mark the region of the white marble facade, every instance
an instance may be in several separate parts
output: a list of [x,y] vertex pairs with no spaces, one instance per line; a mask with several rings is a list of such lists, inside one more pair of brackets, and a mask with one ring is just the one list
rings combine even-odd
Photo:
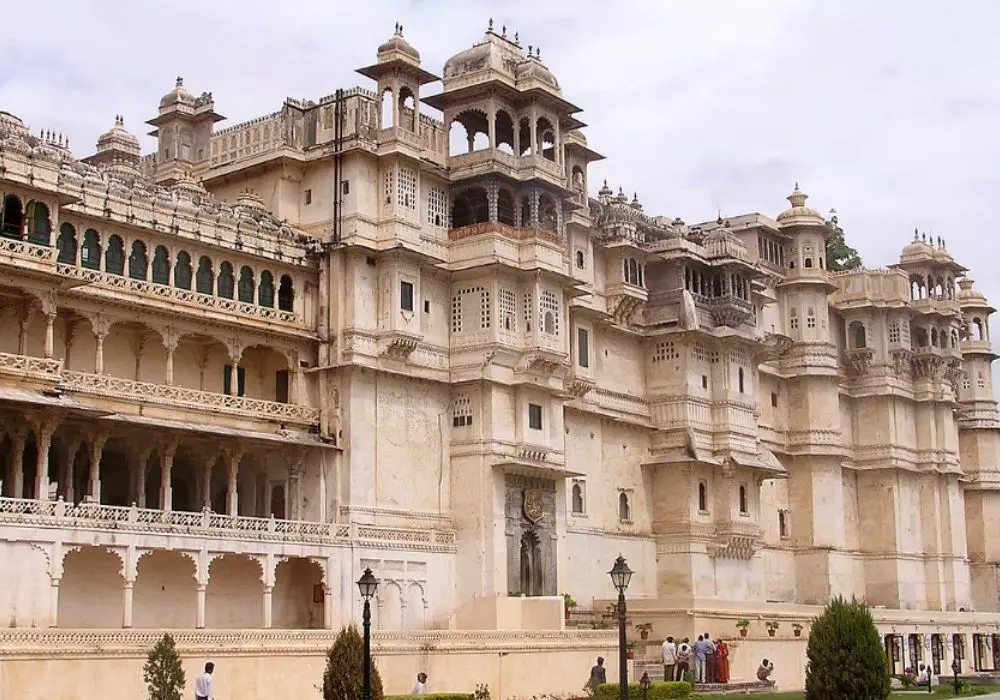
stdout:
[[[12,627],[334,628],[357,617],[356,578],[369,565],[383,581],[375,611],[380,630],[452,629],[485,598],[568,594],[598,613],[612,593],[606,571],[621,552],[636,571],[629,596],[646,603],[659,635],[690,625],[670,611],[693,610],[727,632],[741,615],[796,617],[840,592],[927,622],[939,611],[957,615],[942,634],[966,633],[961,612],[998,613],[998,429],[990,369],[989,306],[943,243],[918,234],[890,268],[831,273],[825,250],[834,226],[809,207],[797,184],[777,217],[753,214],[696,224],[644,212],[638,199],[588,182],[588,165],[603,157],[588,146],[577,113],[540,57],[492,25],[480,42],[447,61],[441,78],[428,72],[400,30],[377,50],[378,63],[359,70],[376,87],[340,91],[316,101],[289,100],[274,114],[222,129],[212,93],[192,94],[179,79],[152,119],[158,150],[146,156],[120,116],[88,158],[76,159],[59,136],[33,136],[15,115],[0,112],[0,329],[0,420],[4,434],[0,558],[0,615]],[[441,80],[444,90],[421,100],[420,87]]]

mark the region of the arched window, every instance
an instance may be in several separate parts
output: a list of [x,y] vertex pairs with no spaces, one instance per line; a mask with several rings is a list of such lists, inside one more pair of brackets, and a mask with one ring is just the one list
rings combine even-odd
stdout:
[[585,269],[585,256],[583,250],[577,250],[574,255],[576,267],[579,269]]
[[273,276],[270,271],[265,270],[261,272],[258,290],[258,302],[261,307],[273,308],[274,304],[274,287]]
[[631,512],[628,494],[622,491],[619,496],[619,503],[618,507],[619,511],[619,520],[623,522],[631,522]]
[[745,514],[749,513],[748,502],[747,489],[746,485],[740,485],[739,490],[739,511],[741,514]]
[[129,277],[138,280],[145,280],[148,272],[148,264],[147,249],[144,242],[137,240],[132,243],[131,251],[128,262],[129,272]]
[[124,275],[125,256],[124,251],[124,246],[122,238],[114,233],[109,239],[108,246],[105,255],[105,271],[112,274],[119,275]]
[[917,344],[917,347],[927,347],[928,343],[928,334],[927,329],[919,326],[916,330],[915,336]]
[[84,268],[95,270],[99,270],[101,265],[102,250],[99,233],[93,229],[88,229],[85,231],[83,244],[81,252],[81,263]]
[[744,393],[744,371],[742,367],[738,369],[738,388],[740,394]]
[[233,299],[234,295],[234,289],[235,283],[233,266],[228,262],[223,262],[220,266],[219,275],[217,281],[217,292],[219,297],[229,299]]
[[508,189],[500,188],[497,194],[497,221],[510,226],[515,226],[515,207],[513,195]]
[[51,242],[51,225],[49,208],[46,204],[37,201],[33,201],[28,204],[27,210],[28,226],[28,241],[35,244],[48,246]]
[[455,197],[451,211],[451,224],[454,229],[470,225],[489,221],[489,204],[486,190],[480,187],[474,187],[462,192]]
[[157,246],[154,250],[154,254],[152,264],[151,276],[152,282],[163,285],[169,285],[169,274],[170,268],[169,253],[164,246]]
[[196,291],[201,294],[212,295],[215,289],[215,283],[211,259],[206,256],[200,256],[196,276]]
[[849,326],[849,333],[850,349],[862,349],[867,347],[866,329],[863,323],[859,321],[852,321]]
[[294,308],[294,291],[292,279],[289,275],[281,275],[278,293],[278,306],[279,310],[292,312]]
[[708,512],[707,488],[707,484],[704,482],[699,482],[698,487],[698,508],[700,512]]
[[574,484],[572,488],[572,512],[575,514],[582,514],[584,510],[583,490],[580,484]]
[[75,228],[70,223],[63,223],[60,227],[60,234],[57,240],[57,245],[58,253],[57,262],[71,265],[76,263],[77,241]]
[[811,257],[806,257],[804,260],[804,267],[807,268],[812,268],[813,266],[813,262]]
[[248,266],[242,266],[240,272],[238,284],[238,300],[247,303],[254,303],[255,288],[254,277],[252,269]]
[[957,349],[959,346],[959,335],[957,330],[951,330],[951,347]]
[[939,336],[937,328],[932,328],[930,336],[931,340],[931,347],[939,347]]
[[0,212],[0,235],[6,237],[20,240],[22,234],[24,221],[24,214],[22,202],[17,196],[11,194],[4,197],[2,212]]
[[972,341],[981,341],[985,339],[984,332],[984,326],[982,321],[979,317],[973,318],[972,327]]
[[188,252],[182,250],[177,255],[174,272],[174,286],[181,289],[190,290],[192,281],[192,271],[191,258]]

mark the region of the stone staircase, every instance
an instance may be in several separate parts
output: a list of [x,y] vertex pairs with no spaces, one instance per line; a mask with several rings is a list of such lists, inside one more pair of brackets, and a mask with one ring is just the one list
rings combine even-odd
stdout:
[[575,608],[570,610],[566,622],[567,629],[610,629],[614,627],[615,620],[609,618],[607,614],[603,611],[587,609]]
[[[717,683],[709,684],[695,684],[694,689],[694,694],[729,695],[744,695],[761,694],[774,692],[774,687],[758,681],[747,681],[743,682],[734,681],[724,684]],[[663,681],[663,667],[657,660],[641,659],[635,659],[634,672],[636,678],[640,678],[644,672],[648,673],[650,680],[654,682]]]

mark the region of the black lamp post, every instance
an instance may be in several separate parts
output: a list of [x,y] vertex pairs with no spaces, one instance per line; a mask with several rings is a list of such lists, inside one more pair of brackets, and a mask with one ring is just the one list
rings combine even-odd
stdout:
[[364,601],[363,610],[363,679],[362,700],[371,700],[372,696],[371,687],[371,652],[370,639],[371,617],[370,599],[375,595],[379,582],[369,567],[364,573],[357,583],[359,590]]
[[626,637],[626,605],[625,592],[629,584],[633,572],[628,566],[624,557],[620,554],[609,574],[618,593],[619,641],[619,670],[620,700],[628,700],[627,642]]
[[644,671],[642,676],[640,680],[640,688],[641,686],[643,700],[648,700],[648,693],[650,686],[651,682],[648,673],[648,671]]

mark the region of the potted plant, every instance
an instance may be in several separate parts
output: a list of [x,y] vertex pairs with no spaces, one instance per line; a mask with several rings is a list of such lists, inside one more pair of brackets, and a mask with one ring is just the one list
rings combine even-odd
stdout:
[[634,660],[634,656],[635,642],[630,640],[626,645],[626,654],[628,660]]
[[739,619],[736,624],[736,626],[738,629],[741,637],[746,637],[748,632],[748,628],[751,622],[747,619]]
[[641,640],[647,640],[653,627],[652,623],[644,622],[636,625],[636,629],[640,634]]
[[799,623],[793,623],[792,625],[793,633],[795,637],[800,637],[803,629],[803,625]]
[[565,592],[563,595],[564,600],[565,618],[568,621],[570,617],[570,611],[578,606],[577,602],[573,599],[571,595]]
[[774,621],[769,621],[765,623],[768,634],[768,636],[773,637],[775,636],[776,631],[780,626],[778,622]]

